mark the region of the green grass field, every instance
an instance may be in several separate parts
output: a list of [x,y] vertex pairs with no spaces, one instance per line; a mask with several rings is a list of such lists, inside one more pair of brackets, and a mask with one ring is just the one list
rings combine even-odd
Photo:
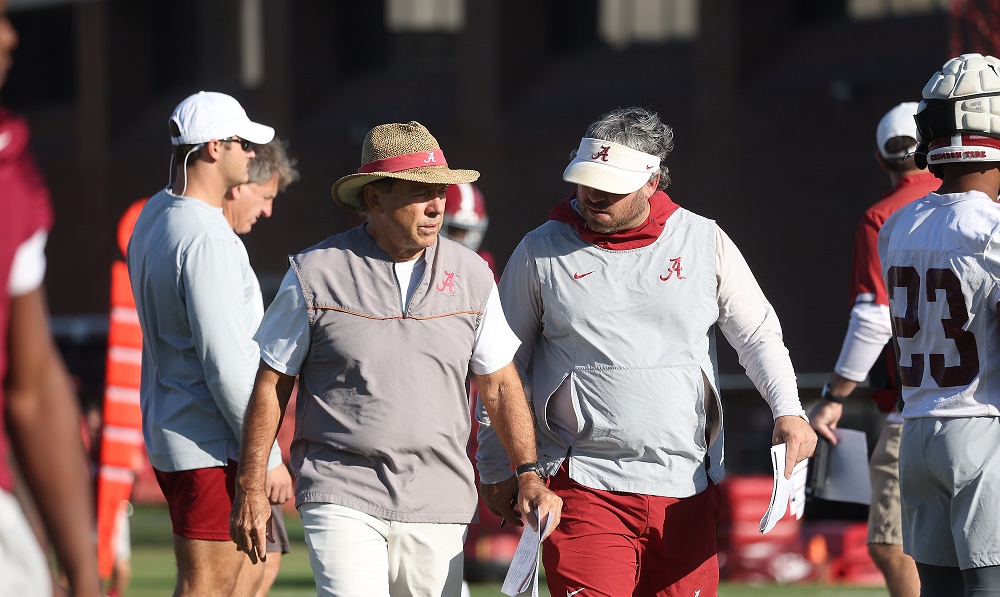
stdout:
[[[127,597],[161,597],[171,595],[175,579],[175,566],[171,544],[169,519],[165,507],[137,507],[131,519],[133,580]],[[718,594],[723,597],[883,597],[888,594],[883,587],[854,587],[826,585],[752,585],[723,583]],[[315,588],[300,525],[295,514],[286,514],[287,527],[293,543],[292,552],[284,557],[277,582],[271,593],[272,597],[306,597],[315,595]],[[500,584],[476,584],[471,587],[472,597],[494,597],[500,595]],[[540,595],[550,597],[549,592],[541,586]]]

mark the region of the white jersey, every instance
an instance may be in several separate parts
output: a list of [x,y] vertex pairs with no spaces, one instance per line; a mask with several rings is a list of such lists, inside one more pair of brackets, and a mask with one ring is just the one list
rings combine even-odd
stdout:
[[900,209],[888,219],[880,230],[878,249],[890,304],[893,332],[904,402],[903,418],[1000,416],[1000,330],[998,318],[1000,293],[1000,206],[980,191],[959,194],[931,194]]

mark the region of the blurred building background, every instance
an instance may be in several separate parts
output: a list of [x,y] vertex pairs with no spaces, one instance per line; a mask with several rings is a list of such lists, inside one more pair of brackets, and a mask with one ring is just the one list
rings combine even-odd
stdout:
[[[110,262],[119,255],[114,236],[118,219],[130,202],[157,192],[167,181],[170,145],[165,124],[175,104],[200,89],[228,92],[241,100],[254,120],[274,125],[299,160],[302,179],[276,200],[275,215],[244,239],[269,300],[286,267],[285,256],[356,224],[329,199],[331,182],[357,168],[363,134],[382,122],[419,120],[437,136],[453,166],[479,168],[492,222],[484,244],[502,266],[523,234],[546,219],[549,208],[572,191],[560,174],[589,122],[608,109],[632,104],[653,108],[676,129],[676,149],[669,161],[673,182],[667,193],[679,204],[718,221],[741,248],[780,317],[804,393],[818,389],[835,362],[847,323],[850,256],[855,226],[864,208],[887,190],[887,177],[875,164],[874,128],[881,115],[896,103],[918,99],[924,82],[950,56],[968,50],[995,52],[992,0],[400,0],[332,1],[324,0],[9,0],[9,12],[22,39],[2,102],[30,119],[34,148],[52,189],[57,218],[50,240],[48,286],[56,331],[72,345],[96,338],[106,329]],[[725,388],[749,388],[731,350],[721,341]]]

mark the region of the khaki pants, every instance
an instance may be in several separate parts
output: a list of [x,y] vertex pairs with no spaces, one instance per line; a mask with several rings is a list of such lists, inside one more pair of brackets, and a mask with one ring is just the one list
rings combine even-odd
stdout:
[[885,423],[872,454],[869,465],[872,494],[872,499],[869,511],[867,543],[872,544],[903,545],[900,499],[899,466],[899,448],[902,429],[902,423]]
[[354,595],[404,597],[460,597],[462,589],[464,540],[467,528],[465,524],[406,523],[382,519],[346,507],[324,503],[305,503],[299,509],[317,588],[317,595],[342,596]]

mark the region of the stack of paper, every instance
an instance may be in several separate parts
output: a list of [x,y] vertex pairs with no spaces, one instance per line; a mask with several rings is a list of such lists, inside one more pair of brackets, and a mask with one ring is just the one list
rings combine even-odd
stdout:
[[500,592],[506,595],[513,597],[527,592],[530,585],[531,589],[531,597],[538,597],[539,561],[541,539],[548,530],[549,519],[547,515],[544,520],[539,523],[540,531],[534,529],[526,523]]
[[862,431],[836,428],[834,432],[839,442],[834,446],[818,446],[817,451],[818,463],[814,463],[815,458],[806,459],[794,467],[791,479],[784,479],[786,448],[785,443],[772,446],[771,450],[774,484],[770,505],[760,524],[760,533],[769,532],[785,514],[787,506],[796,518],[801,518],[804,511],[809,467],[814,465],[822,478],[812,480],[811,496],[829,500],[869,504],[871,496],[866,435]]
[[768,509],[760,523],[760,532],[764,534],[772,530],[790,507],[793,515],[800,519],[804,511],[806,478],[808,467],[808,459],[802,461],[793,468],[791,479],[786,479],[784,475],[786,451],[786,445],[782,443],[771,447],[771,454],[774,483],[770,504]]

